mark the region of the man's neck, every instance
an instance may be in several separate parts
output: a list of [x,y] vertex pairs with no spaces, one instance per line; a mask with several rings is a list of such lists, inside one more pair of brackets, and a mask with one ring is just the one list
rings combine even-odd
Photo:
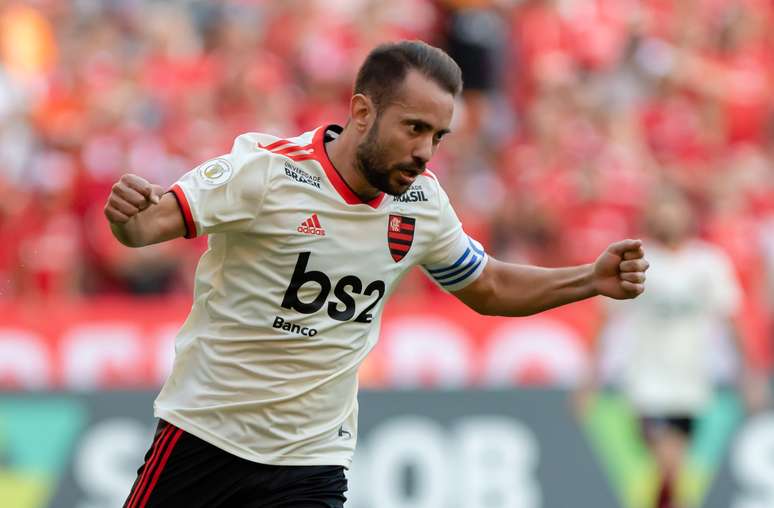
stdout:
[[354,193],[364,201],[370,201],[381,193],[379,190],[370,185],[356,165],[358,140],[355,132],[350,123],[346,125],[340,135],[333,140],[325,144],[325,148],[329,158],[334,167],[339,173],[344,181]]

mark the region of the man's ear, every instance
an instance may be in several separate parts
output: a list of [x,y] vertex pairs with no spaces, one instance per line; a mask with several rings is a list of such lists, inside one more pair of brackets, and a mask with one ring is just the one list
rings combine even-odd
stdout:
[[350,104],[350,114],[353,124],[358,132],[364,134],[368,132],[376,118],[376,109],[375,105],[371,99],[365,95],[359,93],[352,96]]

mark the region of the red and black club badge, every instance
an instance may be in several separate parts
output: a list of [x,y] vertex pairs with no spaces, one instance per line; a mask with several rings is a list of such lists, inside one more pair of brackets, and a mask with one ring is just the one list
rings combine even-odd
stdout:
[[416,218],[414,218],[391,214],[388,221],[388,229],[387,233],[388,239],[388,244],[391,255],[395,262],[401,261],[408,252],[413,242]]

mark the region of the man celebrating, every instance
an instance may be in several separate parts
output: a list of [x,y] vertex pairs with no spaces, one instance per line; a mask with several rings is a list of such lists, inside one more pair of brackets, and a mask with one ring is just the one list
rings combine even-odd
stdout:
[[450,127],[455,99],[462,89],[460,68],[442,51],[418,41],[381,45],[370,53],[358,72],[346,126],[328,125],[287,140],[256,132],[238,136],[230,153],[206,162],[183,176],[168,192],[134,175],[124,175],[114,186],[104,210],[115,237],[127,246],[137,247],[184,236],[209,235],[209,248],[198,263],[193,308],[177,336],[175,365],[155,403],[155,414],[161,422],[125,506],[132,508],[149,506],[342,507],[347,484],[343,469],[350,465],[357,434],[357,369],[377,341],[383,304],[404,274],[417,263],[440,286],[483,315],[524,316],[600,294],[620,300],[641,294],[648,264],[639,240],[625,240],[613,244],[592,264],[555,270],[505,263],[487,256],[482,246],[465,233],[436,177],[425,167]]

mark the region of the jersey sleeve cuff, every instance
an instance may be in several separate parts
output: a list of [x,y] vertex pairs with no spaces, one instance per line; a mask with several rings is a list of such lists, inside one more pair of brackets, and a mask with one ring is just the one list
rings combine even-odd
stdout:
[[447,265],[435,265],[433,266],[423,265],[423,268],[433,281],[444,290],[448,292],[453,292],[462,289],[476,280],[481,274],[488,261],[488,257],[483,248],[478,242],[468,238],[468,245],[465,251],[453,262]]
[[446,292],[451,293],[461,290],[476,281],[483,272],[488,260],[488,256],[485,254],[482,259],[478,262],[473,270],[463,277],[458,277],[457,279],[449,281],[449,280],[443,282],[434,277],[430,277],[440,288]]
[[173,194],[177,201],[183,218],[186,232],[184,237],[188,239],[195,238],[197,235],[196,225],[194,220],[188,200],[182,188],[179,184],[174,184],[169,191]]

